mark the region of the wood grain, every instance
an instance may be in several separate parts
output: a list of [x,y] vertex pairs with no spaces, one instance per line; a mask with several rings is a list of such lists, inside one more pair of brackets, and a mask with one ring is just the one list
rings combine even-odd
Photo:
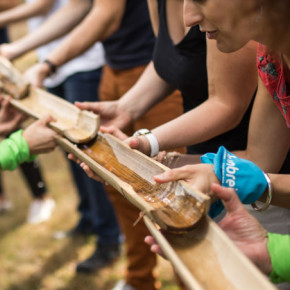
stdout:
[[[11,67],[7,69],[8,73],[2,74],[0,78],[5,80],[2,84],[2,92],[7,92],[17,98],[10,101],[13,105],[35,118],[39,118],[48,113],[57,119],[57,122],[51,123],[50,126],[66,138],[57,135],[56,140],[61,147],[68,152],[72,153],[80,160],[89,165],[91,169],[107,182],[114,187],[127,199],[145,214],[144,219],[148,228],[157,241],[188,289],[276,289],[259,270],[245,257],[219,228],[207,215],[210,205],[209,197],[181,181],[157,186],[153,178],[156,174],[163,172],[169,168],[130,148],[124,143],[110,135],[100,133],[96,136],[98,117],[93,116],[86,112],[80,111],[75,107],[67,102],[40,89],[29,88],[28,93],[22,100],[18,98],[23,95],[20,89],[22,83],[20,74],[11,74]],[[82,145],[80,140],[91,141]],[[161,234],[159,229],[166,231],[166,235]],[[11,89],[16,83],[19,88]]]

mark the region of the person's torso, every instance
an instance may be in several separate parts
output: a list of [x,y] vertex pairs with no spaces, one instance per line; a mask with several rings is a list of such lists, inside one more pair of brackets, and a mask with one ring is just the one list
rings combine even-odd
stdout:
[[153,48],[155,40],[149,16],[149,13],[146,0],[127,0],[124,14],[119,28],[115,33],[102,42],[105,50],[106,62],[112,69],[128,69],[149,63],[151,61],[152,57]]
[[[208,99],[208,86],[206,60],[206,43],[205,34],[199,31],[198,26],[192,27],[180,42],[175,45],[170,36],[168,30],[168,21],[166,13],[166,0],[159,0],[159,31],[154,50],[153,59],[155,68],[160,77],[175,88],[181,91],[183,98],[185,112],[193,109],[201,104]],[[240,124],[236,128],[202,143],[194,145],[188,147],[188,153],[197,154],[202,154],[208,152],[216,152],[219,146],[223,145],[229,150],[240,150],[245,149],[247,141],[247,135],[249,119],[252,104]]]
[[[78,72],[87,71],[93,70],[102,67],[104,64],[104,51],[101,43],[97,42],[90,48],[82,54],[75,58],[58,68],[56,73],[45,79],[44,83],[45,87],[51,88],[57,86],[63,82],[68,77]],[[54,4],[51,10],[46,14],[41,16],[33,17],[28,20],[28,27],[31,32],[35,30],[40,26],[54,13],[59,9],[65,5],[69,0],[55,0]],[[37,48],[36,51],[39,61],[43,61],[51,51],[52,51],[61,44],[65,36],[64,36],[50,42]],[[37,0],[26,0],[27,3],[32,2]]]

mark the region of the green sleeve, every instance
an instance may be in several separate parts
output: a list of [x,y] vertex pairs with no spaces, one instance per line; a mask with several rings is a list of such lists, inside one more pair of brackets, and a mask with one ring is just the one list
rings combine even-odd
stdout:
[[271,274],[270,273],[270,278],[273,283],[278,283],[287,281],[290,282],[290,235],[285,235],[270,233],[268,233],[268,249],[271,259],[273,270]]
[[26,141],[22,136],[23,130],[19,130],[14,133],[10,135],[10,137],[5,139],[1,142],[0,143],[0,161],[1,169],[4,170],[13,170],[18,167],[18,165],[24,162],[28,162],[33,160],[37,157],[35,156],[30,156],[30,152],[29,147]]

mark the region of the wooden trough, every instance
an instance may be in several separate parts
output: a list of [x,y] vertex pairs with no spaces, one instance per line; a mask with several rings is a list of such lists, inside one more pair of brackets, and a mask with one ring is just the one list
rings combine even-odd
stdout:
[[[175,182],[164,185],[156,185],[152,177],[168,169],[168,168],[137,151],[131,149],[124,143],[110,135],[100,133],[96,136],[99,124],[99,117],[86,111],[81,111],[71,104],[40,89],[30,88],[15,69],[6,59],[0,58],[0,76],[2,92],[10,94],[14,98],[11,103],[18,108],[35,118],[39,118],[48,113],[58,120],[49,125],[61,135],[56,137],[58,144],[65,150],[72,153],[91,167],[93,171],[115,188],[126,198],[143,212],[146,225],[161,247],[188,289],[276,289],[265,276],[245,257],[219,227],[206,215],[210,205],[210,198],[194,189],[184,182]],[[165,230],[165,235],[161,234],[160,229]]]

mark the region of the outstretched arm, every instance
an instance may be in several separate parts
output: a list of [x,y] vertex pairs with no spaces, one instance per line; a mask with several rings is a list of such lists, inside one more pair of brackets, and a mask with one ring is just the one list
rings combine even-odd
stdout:
[[[165,150],[173,148],[191,145],[203,142],[228,131],[236,127],[242,119],[251,101],[257,86],[256,61],[256,43],[252,42],[237,52],[230,54],[221,53],[216,47],[214,42],[208,40],[208,58],[207,62],[208,70],[208,78],[209,98],[197,107],[177,118],[152,130],[158,141],[160,150]],[[146,138],[142,136],[137,141],[132,147],[140,150],[147,155],[150,151],[150,147]],[[192,97],[194,98],[194,92]]]
[[45,153],[52,151],[55,148],[56,144],[54,137],[57,134],[46,126],[49,122],[54,120],[51,116],[46,116],[30,125],[29,127],[24,130],[19,130],[12,134],[7,138],[0,142],[0,166],[2,170],[14,170],[20,163],[32,161],[35,157],[34,154]]
[[[95,42],[104,40],[113,34],[119,27],[125,10],[126,0],[95,0],[93,7],[88,14],[79,25],[68,34],[64,41],[47,56],[47,59],[51,61],[56,67],[60,66],[83,53],[95,43]],[[44,79],[51,74],[51,67],[44,63],[39,63],[32,68],[27,76],[28,80],[33,84],[40,87]],[[80,1],[84,0],[77,0]]]
[[[29,51],[47,43],[56,39],[66,34],[78,24],[88,12],[91,7],[91,1],[87,0],[71,0],[47,19],[39,28],[23,37],[11,43],[3,45],[0,47],[2,55],[9,59],[14,59]],[[36,3],[46,6],[41,2],[54,2],[55,0],[39,0],[32,3]]]
[[[73,30],[62,44],[51,53],[48,57],[57,67],[65,63],[71,59],[79,55],[85,51],[97,41],[103,41],[117,31],[121,23],[125,9],[126,1],[124,0],[95,0],[93,8],[81,23],[80,25]],[[78,40],[82,39],[82,41]]]
[[113,125],[121,129],[122,129],[144,114],[151,108],[171,93],[174,89],[162,79],[159,76],[155,70],[153,63],[151,61],[135,85],[124,95],[118,101],[104,102],[77,102],[76,104],[80,109],[89,110],[101,116],[102,125],[107,126]]
[[28,18],[48,13],[52,7],[55,1],[56,0],[38,0],[28,3],[24,3],[13,8],[12,8],[0,13],[0,25],[1,27],[6,26],[14,22],[28,19]]

